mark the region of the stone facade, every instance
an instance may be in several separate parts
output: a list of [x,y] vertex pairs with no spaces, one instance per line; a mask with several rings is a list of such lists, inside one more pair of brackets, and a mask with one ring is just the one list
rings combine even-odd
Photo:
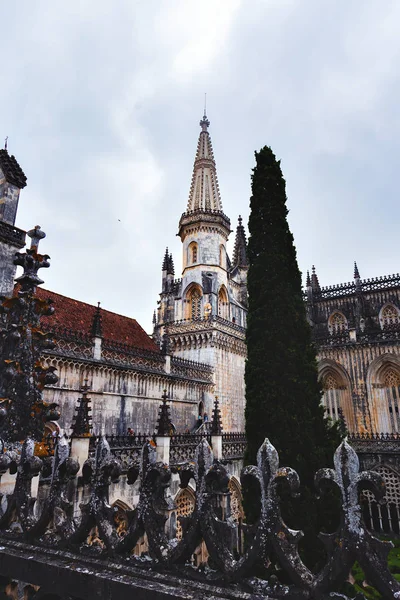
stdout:
[[354,282],[321,289],[315,271],[307,283],[307,310],[318,352],[319,373],[324,391],[323,402],[331,418],[337,419],[342,410],[349,433],[398,433],[400,426],[400,345],[400,278],[399,274],[368,280],[361,280],[356,265]]

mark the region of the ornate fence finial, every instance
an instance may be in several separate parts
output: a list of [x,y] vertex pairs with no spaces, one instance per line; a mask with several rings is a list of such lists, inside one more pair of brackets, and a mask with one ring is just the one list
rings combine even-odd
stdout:
[[162,396],[162,403],[159,409],[159,415],[157,425],[157,431],[156,435],[162,437],[169,436],[172,428],[172,425],[169,406],[167,404],[167,400],[169,399],[166,388]]
[[215,399],[213,411],[211,425],[211,434],[214,435],[221,435],[223,430],[222,426],[221,413],[219,406],[218,396],[215,396]]
[[17,297],[6,298],[1,305],[5,326],[0,335],[0,428],[3,437],[9,441],[20,441],[30,437],[37,441],[42,440],[45,422],[58,419],[60,415],[56,404],[47,404],[43,401],[42,392],[45,385],[56,383],[58,379],[54,372],[54,367],[43,367],[39,361],[43,350],[52,347],[53,343],[49,336],[40,329],[41,316],[53,314],[54,310],[49,300],[42,300],[35,295],[38,284],[43,283],[37,275],[38,268],[49,267],[48,255],[41,255],[37,253],[39,241],[46,235],[37,226],[27,234],[32,238],[31,248],[24,253],[16,253],[14,263],[23,267],[24,273],[16,280],[20,285]]
[[76,411],[73,419],[72,428],[72,437],[90,437],[92,433],[91,401],[91,398],[87,396],[90,389],[87,377],[84,384],[81,388],[82,396],[78,400],[78,404],[75,410]]

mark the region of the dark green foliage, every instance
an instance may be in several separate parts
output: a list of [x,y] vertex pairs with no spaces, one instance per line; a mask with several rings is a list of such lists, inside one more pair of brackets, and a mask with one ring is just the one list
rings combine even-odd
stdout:
[[333,453],[341,439],[337,426],[330,427],[321,404],[321,388],[317,378],[316,352],[311,339],[311,332],[306,316],[301,285],[301,276],[297,263],[294,242],[287,221],[285,182],[279,163],[269,146],[256,153],[256,166],[253,171],[248,253],[250,266],[248,276],[249,307],[247,327],[247,340],[248,356],[245,375],[246,389],[246,431],[248,443],[248,463],[255,463],[257,450],[267,436],[279,452],[281,465],[290,466],[297,470],[302,484],[301,500],[290,502],[285,495],[284,512],[291,527],[303,528],[309,540],[305,545],[309,559],[315,564],[321,556],[320,544],[315,541],[316,529],[325,525],[315,498],[313,480],[315,472],[322,467],[331,466]]

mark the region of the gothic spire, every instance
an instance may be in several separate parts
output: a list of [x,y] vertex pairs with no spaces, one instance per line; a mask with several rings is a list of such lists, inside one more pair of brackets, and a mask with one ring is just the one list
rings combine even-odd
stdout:
[[159,412],[157,426],[157,431],[156,435],[161,437],[165,436],[169,436],[171,431],[171,422],[170,409],[167,404],[168,396],[167,391],[165,388],[162,397],[162,403],[159,408]]
[[175,273],[174,268],[174,264],[173,260],[172,253],[170,253],[168,258],[167,273],[167,274],[174,275]]
[[208,129],[210,123],[205,113],[200,123],[201,129],[199,137],[195,159],[187,209],[187,212],[202,210],[222,211],[222,207],[216,170],[216,164],[214,158],[211,139]]
[[221,412],[219,406],[218,396],[215,396],[215,399],[213,411],[211,425],[211,431],[212,435],[221,435],[222,433],[222,429]]
[[306,285],[307,289],[309,287],[311,287],[311,280],[309,271],[307,271]]
[[354,279],[360,279],[360,276],[357,264],[358,263],[354,262]]
[[162,268],[163,271],[167,271],[168,270],[169,258],[168,247],[167,247],[165,252],[163,261]]
[[248,267],[247,250],[247,246],[245,230],[242,224],[242,219],[240,215],[239,215],[234,247],[233,258],[233,267]]
[[316,270],[314,264],[312,267],[311,284],[313,291],[318,292],[320,291],[320,286],[317,274],[316,275]]
[[93,318],[91,329],[91,334],[92,332],[93,337],[102,337],[102,318],[100,310],[100,302],[98,302]]
[[71,427],[72,431],[71,437],[90,437],[92,433],[92,428],[91,405],[90,407],[91,400],[88,396],[88,391],[91,389],[88,385],[88,379],[85,379],[85,383],[81,388],[81,392],[82,396],[78,399],[78,403],[75,410]]

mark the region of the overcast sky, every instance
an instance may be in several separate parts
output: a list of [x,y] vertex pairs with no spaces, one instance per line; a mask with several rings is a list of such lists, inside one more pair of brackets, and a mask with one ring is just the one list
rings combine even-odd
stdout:
[[160,288],[162,259],[166,245],[172,250],[178,278],[181,270],[181,242],[176,236],[179,218],[186,206],[205,93],[224,211],[235,227],[239,213],[247,224],[254,151],[269,144],[280,160],[287,183],[289,217],[303,274],[315,263],[322,286],[351,280],[353,273],[353,260],[357,260],[362,278],[398,272],[400,113],[399,109],[400,69],[400,2],[370,0],[296,0],[114,0],[84,0],[67,2],[59,0],[2,0],[0,137],[9,136],[8,151],[16,156],[28,178],[28,185],[22,192],[16,225],[26,230],[39,223],[48,235],[40,248],[51,256],[51,268],[41,273],[48,289],[94,304],[99,300],[104,308],[136,318],[149,331]]

